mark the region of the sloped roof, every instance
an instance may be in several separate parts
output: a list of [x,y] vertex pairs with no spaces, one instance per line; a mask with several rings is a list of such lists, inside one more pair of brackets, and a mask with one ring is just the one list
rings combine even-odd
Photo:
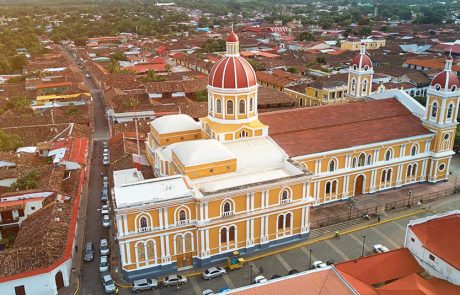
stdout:
[[460,248],[460,213],[439,218],[432,219],[422,223],[413,225],[410,226],[410,230],[416,235],[426,249],[442,259],[459,270],[460,270],[460,256],[458,252]]
[[368,285],[373,285],[391,280],[397,279],[416,273],[422,272],[423,270],[407,248],[400,248],[383,253],[377,254],[354,260],[352,260],[336,264],[335,266],[339,271],[343,272]]
[[405,138],[414,136],[431,134],[431,132],[422,125],[421,120],[414,115],[395,98],[377,100],[363,101],[346,104],[332,105],[310,108],[304,108],[275,112],[259,114],[259,118],[262,123],[269,126],[269,134],[285,151],[288,155],[292,157],[347,148],[356,146]]
[[436,289],[435,287],[431,285],[428,281],[418,275],[414,273],[408,276],[383,286],[377,289],[380,295],[442,295]]
[[152,127],[160,134],[164,134],[180,132],[201,129],[200,125],[189,116],[184,114],[176,114],[174,115],[170,115],[161,117],[156,119],[151,122]]
[[217,162],[224,161],[236,158],[234,154],[229,150],[220,142],[213,139],[203,140],[186,141],[174,146],[173,151],[174,153],[182,163],[185,166],[195,166],[209,163],[213,163]]

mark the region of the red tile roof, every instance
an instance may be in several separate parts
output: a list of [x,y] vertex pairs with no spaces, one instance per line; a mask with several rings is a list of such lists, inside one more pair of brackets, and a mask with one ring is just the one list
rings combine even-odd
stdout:
[[72,149],[70,155],[70,160],[74,162],[76,162],[80,164],[86,164],[87,160],[88,150],[89,141],[88,138],[74,138]]
[[153,64],[138,64],[133,66],[127,67],[125,68],[128,70],[138,73],[145,73],[151,70],[155,71],[156,72],[160,72],[165,71],[166,67],[166,64],[162,63],[162,64],[155,63]]
[[391,280],[397,279],[416,273],[422,272],[423,270],[407,248],[399,248],[401,249],[392,250],[388,252],[369,256],[360,259],[352,260],[336,264],[335,266],[339,271],[343,272],[368,285],[373,285]]
[[242,295],[306,295],[315,295],[319,294],[324,295],[339,295],[355,294],[349,286],[345,282],[338,272],[333,269],[326,269],[312,272],[307,272],[282,278],[260,285],[257,284],[239,289],[230,291],[229,294]]
[[460,248],[460,214],[456,214],[430,220],[423,223],[410,226],[410,230],[416,235],[426,249],[442,259],[456,268],[460,270],[460,256],[458,252]]
[[68,82],[64,81],[62,82],[44,83],[36,85],[36,89],[42,89],[58,87],[71,86],[72,84],[72,82]]
[[304,108],[260,114],[259,118],[262,123],[269,126],[269,134],[286,152],[291,157],[306,155],[321,152],[330,151],[368,144],[381,142],[421,135],[432,134],[429,130],[422,126],[421,120],[415,116],[397,100],[393,98],[387,99],[363,101],[338,105],[333,105],[310,108]]
[[456,295],[460,294],[460,286],[455,285],[450,283],[447,281],[437,278],[432,277],[434,278],[428,279],[428,282],[432,285],[438,290],[439,294],[446,295]]
[[413,274],[401,279],[383,286],[377,289],[380,295],[442,295],[437,292],[436,288],[423,278],[416,274]]

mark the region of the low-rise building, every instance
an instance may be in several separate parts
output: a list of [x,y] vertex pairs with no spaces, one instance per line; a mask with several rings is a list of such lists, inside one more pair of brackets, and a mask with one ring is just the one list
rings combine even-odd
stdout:
[[361,39],[354,37],[349,39],[345,41],[340,44],[340,48],[344,50],[356,51],[360,50],[362,42],[364,45],[365,43],[366,50],[375,50],[385,46],[386,45],[386,41],[384,37],[383,37],[377,36],[379,37],[375,37],[366,39]]

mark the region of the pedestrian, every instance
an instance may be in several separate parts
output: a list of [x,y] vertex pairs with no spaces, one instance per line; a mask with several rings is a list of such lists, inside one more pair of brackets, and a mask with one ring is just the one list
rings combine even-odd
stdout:
[[380,213],[377,217],[378,222],[382,221],[381,220],[381,216]]
[[336,238],[340,239],[340,235],[339,230],[336,230],[335,235]]
[[421,200],[420,199],[417,203],[417,205],[419,208],[422,204]]

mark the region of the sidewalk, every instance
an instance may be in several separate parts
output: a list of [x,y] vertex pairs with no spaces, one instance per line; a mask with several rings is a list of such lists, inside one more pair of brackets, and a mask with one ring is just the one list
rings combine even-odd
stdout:
[[405,204],[415,204],[421,199],[425,200],[439,194],[452,194],[456,186],[460,185],[460,182],[457,177],[450,175],[448,181],[435,184],[425,183],[418,183],[406,186],[396,189],[389,189],[385,191],[371,194],[365,194],[353,197],[346,201],[335,203],[311,209],[311,223],[314,229],[326,225],[332,224],[333,219],[340,220],[346,219],[349,220],[354,218],[361,217],[366,213],[386,213],[390,208],[394,209],[392,205],[397,208],[401,208]]

